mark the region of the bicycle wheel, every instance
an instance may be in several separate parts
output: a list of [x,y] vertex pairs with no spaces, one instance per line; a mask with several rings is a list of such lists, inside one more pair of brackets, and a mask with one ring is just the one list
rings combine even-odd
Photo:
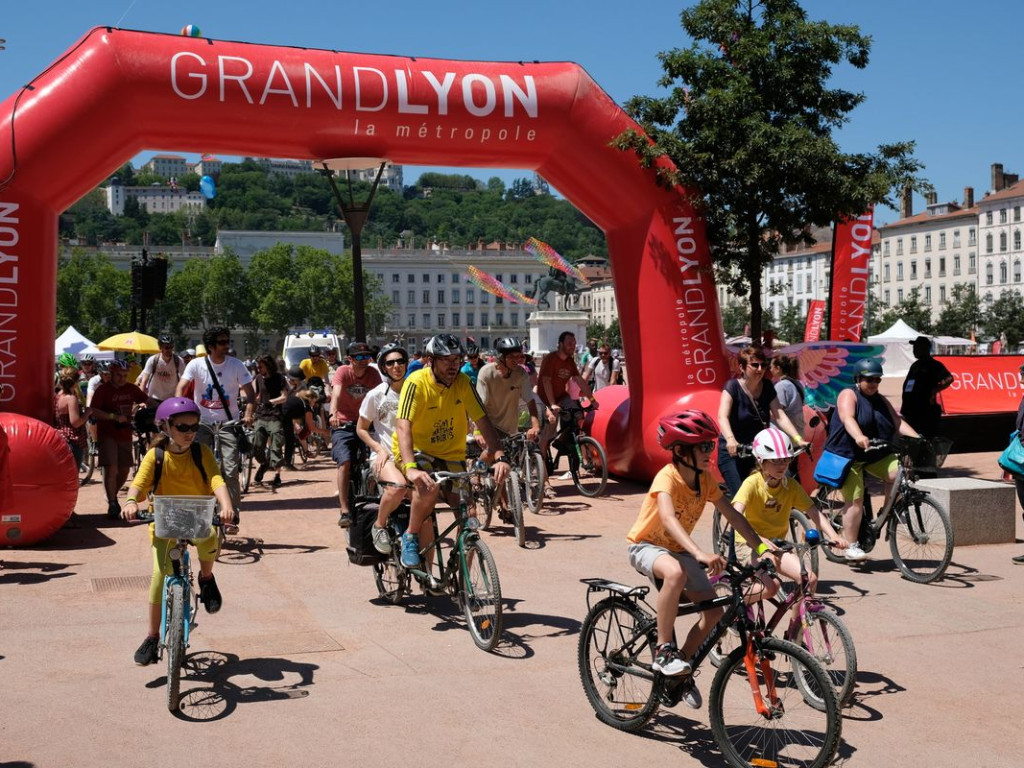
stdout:
[[[838,748],[842,727],[838,699],[821,667],[807,651],[791,643],[770,636],[760,640],[760,652],[750,643],[747,648],[737,648],[716,672],[709,696],[709,719],[714,737],[730,766],[775,765],[791,767],[822,768],[830,763]],[[810,705],[797,687],[792,670],[802,667],[822,693],[820,710]],[[751,655],[749,673],[747,663],[748,651]]]
[[[835,530],[841,535],[843,530],[843,512],[844,503],[838,489],[833,489],[826,486],[821,486],[812,498],[822,517],[827,517]],[[821,548],[827,560],[836,563],[847,563],[843,550],[834,550],[830,547],[826,546]]]
[[589,611],[581,628],[578,644],[578,665],[581,682],[589,702],[602,722],[619,730],[633,732],[643,728],[655,714],[659,706],[664,678],[652,670],[657,643],[654,628],[645,636],[634,638],[635,631],[652,618],[639,605],[614,595],[597,603]]
[[488,475],[484,477],[478,477],[472,482],[472,486],[474,503],[478,511],[478,518],[480,521],[482,529],[487,529],[491,526],[494,508],[494,482],[492,476]]
[[180,700],[180,679],[184,658],[184,636],[185,608],[184,588],[181,583],[173,583],[168,587],[167,600],[167,615],[165,643],[167,654],[167,707],[170,712],[178,711]]
[[249,491],[253,474],[254,456],[252,452],[239,454],[240,464],[240,471],[239,475],[240,487],[240,491],[243,495]]
[[[797,628],[799,644],[819,662],[834,688],[841,706],[848,704],[852,698],[857,670],[857,657],[852,637],[847,627],[835,613],[826,608],[807,609],[808,629]],[[815,678],[807,673],[805,667],[798,665],[793,670],[798,685],[805,698],[810,698],[811,706],[823,706],[820,693],[816,687]]]
[[[726,631],[709,651],[708,658],[712,665],[717,668],[721,666],[732,652],[739,647],[740,637],[738,628],[734,622]],[[715,593],[715,597],[730,597],[733,593],[731,586],[727,578],[717,578],[712,580],[712,587]]]
[[461,599],[469,630],[476,646],[489,652],[496,647],[501,637],[502,610],[500,584],[494,558],[488,547],[478,539],[465,542],[463,553],[464,563],[461,573]]
[[929,583],[942,577],[951,560],[954,544],[952,527],[947,511],[931,497],[920,496],[909,500],[901,499],[891,514],[888,523],[888,532],[891,554],[904,577],[916,583]]
[[715,554],[728,558],[729,550],[729,544],[732,539],[733,531],[732,526],[727,522],[716,508],[713,513],[712,522],[712,547]]
[[544,499],[544,486],[546,478],[545,462],[539,450],[529,450],[524,463],[523,483],[524,491],[523,496],[525,504],[534,515],[540,512]]
[[505,484],[506,502],[510,513],[513,519],[513,525],[518,547],[526,547],[526,536],[523,515],[523,504],[521,496],[521,480],[518,471],[513,469],[509,473]]
[[[805,514],[795,509],[790,511],[787,539],[795,543],[803,543],[806,539],[806,532],[813,528],[812,524]],[[809,568],[816,576],[819,571],[819,563],[818,546],[809,550],[807,554]],[[826,550],[831,548],[825,546]]]
[[390,556],[382,562],[373,564],[374,580],[380,597],[392,604],[398,604],[409,589],[409,573],[399,565],[394,556]]
[[87,445],[83,453],[82,463],[79,466],[79,482],[80,486],[86,485],[91,479],[96,467],[96,446],[91,439],[87,441]]
[[581,494],[591,498],[599,496],[605,489],[608,477],[607,461],[603,447],[594,439],[588,436],[580,436],[577,442],[578,450],[570,450],[569,454],[570,464],[570,471],[575,485]]

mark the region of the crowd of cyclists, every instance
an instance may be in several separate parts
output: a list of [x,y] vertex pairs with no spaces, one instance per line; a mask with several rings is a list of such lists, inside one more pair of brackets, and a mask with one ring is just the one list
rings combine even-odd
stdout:
[[[160,351],[138,366],[134,382],[126,362],[60,357],[55,390],[56,422],[77,462],[94,442],[104,477],[108,516],[134,520],[146,494],[216,495],[224,522],[237,527],[240,507],[239,456],[248,441],[258,464],[257,485],[273,472],[272,488],[282,485],[281,471],[292,469],[296,450],[311,451],[314,440],[328,444],[335,464],[340,528],[353,524],[353,465],[363,445],[380,497],[372,532],[373,546],[382,554],[392,554],[392,542],[385,527],[391,513],[408,501],[408,523],[396,553],[405,568],[419,568],[434,535],[430,520],[441,494],[431,472],[465,470],[468,446],[478,448],[499,489],[510,468],[501,441],[519,431],[545,448],[557,429],[561,413],[621,377],[621,370],[607,345],[588,345],[584,360],[577,359],[577,338],[566,331],[537,367],[518,338],[498,338],[490,355],[448,333],[435,336],[414,356],[397,340],[378,349],[356,340],[343,351],[311,344],[301,364],[284,371],[283,361],[267,354],[245,363],[230,354],[230,330],[211,327],[199,348],[178,355],[170,338],[160,337]],[[825,450],[850,461],[839,488],[845,505],[839,531],[817,508],[794,475],[794,459],[806,449],[799,378],[791,359],[770,360],[760,348],[750,347],[739,353],[740,376],[726,383],[716,417],[694,409],[668,415],[659,422],[658,439],[668,458],[642,500],[636,520],[626,535],[628,561],[638,572],[658,583],[655,670],[667,676],[688,675],[694,652],[720,618],[720,609],[706,610],[677,646],[674,628],[681,595],[696,602],[714,597],[709,579],[724,570],[725,558],[701,547],[691,534],[708,503],[735,529],[734,555],[744,563],[770,557],[780,575],[797,580],[802,570],[795,554],[781,552],[776,542],[785,536],[791,509],[805,513],[813,527],[852,563],[866,557],[857,542],[866,472],[892,483],[898,465],[892,452],[879,455],[872,441],[918,434],[878,391],[883,368],[876,358],[858,362],[854,386],[842,392],[828,422]],[[139,665],[155,662],[166,545],[150,529],[154,562],[147,636],[134,657]],[[212,613],[223,603],[212,572],[219,545],[214,536],[198,541],[201,600]],[[116,499],[133,468],[132,429],[149,429],[155,438],[130,483],[123,510]],[[764,576],[750,600],[772,596],[778,584]],[[682,699],[693,708],[701,706],[701,695],[691,680]],[[722,486],[709,470],[716,451]]]

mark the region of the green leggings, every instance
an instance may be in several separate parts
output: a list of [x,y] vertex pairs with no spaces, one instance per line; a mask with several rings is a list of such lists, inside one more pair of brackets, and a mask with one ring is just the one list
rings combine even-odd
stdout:
[[[170,548],[175,540],[155,537],[155,525],[151,523],[149,527],[151,543],[153,548],[153,558],[154,568],[151,580],[149,595],[150,603],[154,605],[161,605],[164,580],[165,576],[173,574],[173,565],[167,555]],[[201,539],[194,539],[193,543],[197,551],[198,559],[202,562],[211,562],[215,561],[219,553],[217,532],[211,527],[210,535]]]

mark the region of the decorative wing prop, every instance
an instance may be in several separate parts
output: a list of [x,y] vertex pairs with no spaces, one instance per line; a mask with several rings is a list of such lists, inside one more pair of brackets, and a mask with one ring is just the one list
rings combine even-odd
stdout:
[[777,350],[776,354],[794,355],[798,361],[801,380],[805,387],[806,404],[816,409],[835,405],[839,392],[854,385],[854,370],[857,363],[863,359],[875,357],[883,358],[885,346],[850,342],[819,341],[795,344]]
[[482,290],[486,292],[510,301],[514,301],[514,298],[507,288],[502,283],[492,276],[471,265],[468,267],[469,277],[472,283]]
[[521,304],[534,306],[538,304],[538,300],[525,295],[516,289],[511,287],[506,287],[514,302]]
[[585,285],[589,285],[589,282],[580,271],[563,257],[548,244],[534,237],[530,237],[524,246],[526,251],[532,254],[542,262],[553,268],[557,269],[581,282]]

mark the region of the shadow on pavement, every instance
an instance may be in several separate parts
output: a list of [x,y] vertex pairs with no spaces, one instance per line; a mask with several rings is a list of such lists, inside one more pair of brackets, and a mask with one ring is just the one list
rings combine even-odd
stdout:
[[245,565],[257,563],[266,555],[288,555],[309,554],[329,548],[325,545],[281,544],[267,544],[263,539],[243,537],[230,537],[225,539],[224,544],[218,557],[218,562],[231,565]]
[[126,523],[120,520],[113,520],[103,515],[76,515],[78,527],[73,528],[65,526],[57,531],[51,536],[37,545],[28,547],[18,547],[22,551],[34,551],[38,552],[57,551],[71,551],[81,549],[94,549],[113,545],[115,541],[101,531],[100,528],[116,528],[127,527]]
[[[308,697],[317,665],[297,662],[281,658],[258,658],[242,660],[233,654],[211,651],[191,654],[186,658],[183,672],[181,701],[177,718],[193,722],[208,722],[222,719],[230,715],[239,704],[264,702]],[[166,686],[166,675],[147,684],[150,689]],[[210,683],[209,687],[186,689],[186,683]],[[277,684],[261,686],[260,682]],[[242,678],[255,678],[256,683]]]
[[[34,584],[46,582],[52,579],[73,576],[77,572],[63,570],[81,564],[41,562],[12,562],[0,561],[0,584]],[[21,571],[37,571],[31,573]]]
[[905,687],[901,686],[889,677],[873,672],[858,671],[856,678],[856,684],[851,705],[843,710],[843,719],[865,722],[879,721],[884,718],[881,712],[867,705],[872,698],[885,695],[898,694],[906,691]]
[[[526,526],[526,545],[523,549],[532,550],[544,549],[549,540],[553,542],[558,540],[569,541],[580,541],[595,538],[600,538],[600,534],[559,534],[546,532],[534,526]],[[487,529],[488,535],[497,538],[512,538],[515,534],[513,527],[499,523],[497,527],[493,525]]]
[[10,762],[0,762],[0,768],[35,768],[36,764],[31,762],[25,761],[12,761]]

